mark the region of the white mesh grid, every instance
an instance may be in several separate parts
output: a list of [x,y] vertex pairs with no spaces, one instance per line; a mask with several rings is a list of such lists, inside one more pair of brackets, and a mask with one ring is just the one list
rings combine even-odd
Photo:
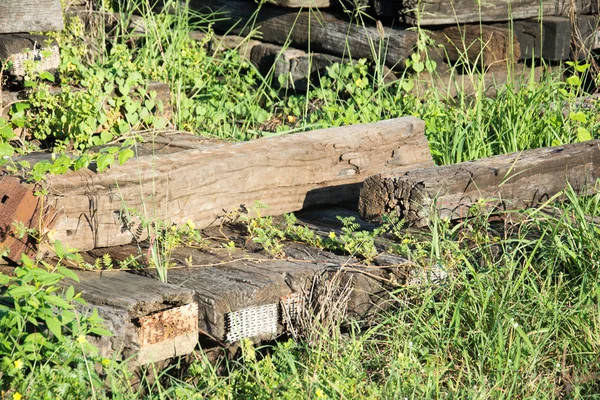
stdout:
[[248,338],[265,334],[274,334],[277,332],[278,318],[278,304],[267,304],[269,305],[258,306],[245,308],[241,310],[228,313],[225,316],[225,329],[226,331],[225,340],[230,343],[237,341],[244,338]]

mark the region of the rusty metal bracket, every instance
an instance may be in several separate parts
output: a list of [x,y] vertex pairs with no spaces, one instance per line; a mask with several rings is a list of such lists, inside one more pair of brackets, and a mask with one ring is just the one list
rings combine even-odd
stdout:
[[0,174],[0,249],[4,248],[8,249],[8,253],[5,257],[13,261],[19,261],[23,253],[29,256],[34,256],[37,248],[35,239],[26,233],[22,237],[18,234],[15,223],[21,223],[24,228],[30,228],[37,229],[44,228],[43,221],[40,220],[42,199],[35,196],[33,192],[16,177]]

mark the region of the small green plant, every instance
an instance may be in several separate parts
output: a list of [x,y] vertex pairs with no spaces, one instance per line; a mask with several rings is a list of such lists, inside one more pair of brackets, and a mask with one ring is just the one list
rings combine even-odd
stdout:
[[262,245],[266,252],[274,256],[281,256],[283,253],[283,244],[281,243],[285,238],[285,232],[276,224],[274,222],[272,217],[268,216],[263,217],[261,214],[261,210],[266,208],[267,206],[259,202],[254,206],[255,217],[251,218],[245,215],[241,217],[242,222],[245,223],[249,234],[252,241]]
[[172,254],[174,250],[185,245],[194,245],[202,241],[199,231],[195,229],[195,224],[189,219],[184,226],[178,227],[174,224],[162,221],[157,221],[145,223],[148,231],[149,245],[147,252],[147,258],[149,266],[155,269],[159,280],[163,282],[168,282],[168,269],[175,265],[172,261]]

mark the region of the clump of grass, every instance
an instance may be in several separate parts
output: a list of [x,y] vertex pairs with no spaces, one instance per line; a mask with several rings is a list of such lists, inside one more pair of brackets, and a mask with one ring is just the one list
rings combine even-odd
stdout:
[[589,218],[600,216],[600,193],[581,200],[569,189],[559,211],[549,214],[542,209],[506,213],[507,222],[491,224],[485,214],[454,226],[436,220],[437,237],[428,241],[430,249],[414,259],[424,267],[440,263],[446,267],[449,277],[442,282],[400,287],[393,293],[399,306],[381,316],[378,322],[365,329],[354,326],[322,332],[315,328],[310,343],[284,342],[265,349],[247,347],[241,360],[228,364],[228,374],[218,378],[207,361],[202,359],[195,362],[191,371],[197,380],[195,385],[177,387],[184,393],[200,392],[202,396],[241,397],[380,398],[579,398],[596,394],[600,385],[600,367],[599,352],[600,320],[597,310],[600,305],[599,256],[600,231]]

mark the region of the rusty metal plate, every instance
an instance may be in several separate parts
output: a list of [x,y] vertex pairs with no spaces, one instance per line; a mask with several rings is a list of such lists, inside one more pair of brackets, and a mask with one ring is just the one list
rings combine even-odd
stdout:
[[4,247],[9,249],[8,258],[13,261],[18,261],[23,253],[32,256],[36,250],[35,240],[26,234],[21,239],[17,237],[14,223],[17,222],[23,223],[24,227],[38,229],[40,228],[39,208],[40,198],[34,196],[33,192],[21,183],[19,179],[6,175],[0,177],[0,248]]
[[192,303],[187,305],[169,309],[150,315],[139,318],[139,322],[138,335],[140,346],[150,345],[191,333],[198,334],[198,307],[197,303]]

